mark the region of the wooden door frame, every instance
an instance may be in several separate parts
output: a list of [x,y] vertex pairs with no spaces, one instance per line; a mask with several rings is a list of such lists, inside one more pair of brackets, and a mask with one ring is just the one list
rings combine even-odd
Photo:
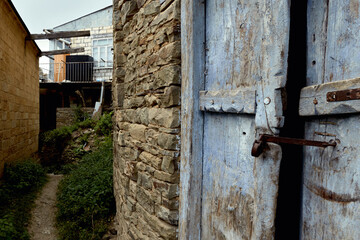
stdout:
[[205,4],[205,0],[181,0],[181,49],[182,63],[181,67],[182,71],[181,102],[181,156],[180,195],[179,232],[179,239],[201,239],[201,224],[202,212],[201,208],[202,202],[202,182],[203,156],[202,152],[203,138],[203,114],[199,109],[199,92],[204,89],[205,77]]

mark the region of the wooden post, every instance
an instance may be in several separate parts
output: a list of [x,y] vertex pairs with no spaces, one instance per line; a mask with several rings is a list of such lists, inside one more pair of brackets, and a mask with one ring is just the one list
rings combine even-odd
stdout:
[[201,215],[202,172],[203,158],[202,154],[203,134],[203,114],[199,109],[199,92],[204,89],[205,55],[205,5],[203,0],[181,0],[181,22],[182,62],[182,93],[181,150],[181,179],[180,206],[179,239],[201,239]]

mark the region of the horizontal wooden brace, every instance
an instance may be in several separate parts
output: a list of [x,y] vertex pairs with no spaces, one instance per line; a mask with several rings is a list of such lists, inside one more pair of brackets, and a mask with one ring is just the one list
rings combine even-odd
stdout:
[[200,91],[200,99],[199,103],[201,111],[218,112],[233,113],[240,113],[255,114],[256,110],[256,90],[231,90],[223,91]]
[[48,39],[68,38],[75,37],[83,37],[90,36],[90,31],[88,30],[84,30],[86,31],[62,31],[49,33],[43,34],[32,34],[25,39],[29,40],[33,40]]
[[341,114],[356,113],[360,112],[360,100],[351,100],[337,101],[329,100],[328,93],[347,90],[360,88],[360,78],[353,79],[345,80],[310,86],[306,87],[301,90],[300,98],[299,111],[300,116],[309,116],[328,115]]
[[39,56],[47,56],[56,55],[69,54],[74,53],[83,52],[86,50],[83,47],[82,48],[78,48],[66,49],[61,50],[47,51],[39,53]]

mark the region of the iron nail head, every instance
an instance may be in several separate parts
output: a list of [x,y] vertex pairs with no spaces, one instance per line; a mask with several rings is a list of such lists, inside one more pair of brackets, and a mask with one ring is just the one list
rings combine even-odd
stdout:
[[267,96],[264,100],[264,103],[265,105],[269,105],[271,103],[271,99],[268,97]]

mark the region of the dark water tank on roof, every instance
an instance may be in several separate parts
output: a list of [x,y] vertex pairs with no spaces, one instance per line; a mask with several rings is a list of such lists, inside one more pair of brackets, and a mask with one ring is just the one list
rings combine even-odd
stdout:
[[70,56],[66,56],[66,80],[70,80],[72,82],[89,82],[93,81],[93,69],[94,65],[93,60],[94,62],[93,57],[92,57],[88,55],[68,55]]

